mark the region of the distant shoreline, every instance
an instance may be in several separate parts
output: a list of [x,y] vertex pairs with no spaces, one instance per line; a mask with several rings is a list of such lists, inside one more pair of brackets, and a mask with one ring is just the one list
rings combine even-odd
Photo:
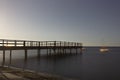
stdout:
[[[120,46],[107,46],[105,47],[115,48],[119,48]],[[99,47],[103,47],[101,46],[82,46],[85,47],[94,47],[92,48],[96,47],[94,48]]]

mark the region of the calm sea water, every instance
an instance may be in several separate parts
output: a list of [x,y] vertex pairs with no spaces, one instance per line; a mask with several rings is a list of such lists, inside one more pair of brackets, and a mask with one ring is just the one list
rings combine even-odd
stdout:
[[[12,54],[12,61],[11,66],[33,70],[39,72],[48,73],[62,76],[75,79],[82,80],[120,80],[120,47],[111,47],[109,52],[103,53],[99,52],[99,48],[95,47],[87,47],[85,51],[84,50],[82,54],[77,53],[79,54],[75,55],[71,55],[56,57],[50,57],[52,58],[46,57],[41,57],[39,60],[37,57],[37,51],[35,50],[29,50],[28,53],[28,59],[26,62],[24,59],[24,51],[13,51]],[[9,62],[9,51],[6,51],[6,65],[10,65]],[[0,61],[2,64],[2,52],[0,52]],[[43,52],[42,50],[42,54],[44,54],[46,53],[45,49]]]

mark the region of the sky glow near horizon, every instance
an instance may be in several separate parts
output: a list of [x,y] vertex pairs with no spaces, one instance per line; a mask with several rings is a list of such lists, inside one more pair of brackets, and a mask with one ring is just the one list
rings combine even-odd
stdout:
[[120,1],[118,0],[0,0],[0,38],[3,39],[13,39],[32,40],[48,40],[56,41],[54,40],[61,41],[70,41],[81,42],[85,45],[100,45],[104,43],[107,45],[113,45],[120,46],[120,36],[119,38],[120,30]]

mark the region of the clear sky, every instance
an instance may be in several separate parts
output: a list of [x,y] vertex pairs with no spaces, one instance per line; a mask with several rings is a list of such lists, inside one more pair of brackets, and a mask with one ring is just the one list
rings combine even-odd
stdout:
[[32,40],[49,40],[68,41],[72,41],[83,42],[84,45],[101,45],[103,42],[108,45],[119,45],[120,47],[120,0],[0,0],[0,38],[3,39],[13,39]]

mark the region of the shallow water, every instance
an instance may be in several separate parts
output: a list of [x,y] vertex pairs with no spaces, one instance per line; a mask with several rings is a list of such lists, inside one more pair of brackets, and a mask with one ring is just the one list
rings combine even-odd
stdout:
[[[108,48],[111,50],[109,52],[103,53],[99,52],[99,48],[95,47],[87,47],[85,51],[84,50],[82,54],[78,53],[76,56],[75,52],[71,55],[62,56],[56,57],[41,57],[39,60],[37,57],[37,51],[35,50],[29,50],[28,53],[28,59],[26,62],[24,59],[24,52],[23,50],[19,51],[12,51],[12,62],[10,65],[9,60],[9,51],[6,51],[6,65],[8,65],[16,67],[28,69],[33,70],[37,72],[41,72],[53,74],[60,75],[65,77],[74,78],[72,79],[87,80],[116,80],[120,79],[120,47],[112,47]],[[2,65],[2,52],[0,52],[0,59]],[[46,50],[42,51],[42,54],[46,54]]]

